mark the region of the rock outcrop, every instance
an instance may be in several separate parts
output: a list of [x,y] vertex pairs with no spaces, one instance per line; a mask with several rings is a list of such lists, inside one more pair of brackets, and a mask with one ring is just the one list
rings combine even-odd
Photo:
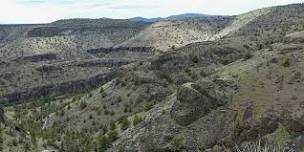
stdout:
[[182,69],[185,69],[194,65],[199,65],[203,67],[216,64],[228,64],[239,59],[243,57],[243,53],[244,49],[241,45],[241,43],[236,43],[232,42],[228,43],[218,44],[214,42],[201,42],[199,43],[194,43],[178,49],[174,52],[169,53],[165,53],[159,56],[151,62],[151,67],[154,69],[159,69],[167,71],[178,71]]
[[176,122],[177,123],[183,126],[186,126],[207,114],[213,109],[225,103],[225,100],[224,93],[218,91],[216,87],[216,85],[211,82],[207,81],[204,81],[198,84],[188,83],[187,83],[180,87],[177,92],[177,99],[173,106],[172,105],[171,114],[171,118],[175,120]]
[[27,91],[15,92],[10,94],[6,94],[2,96],[0,96],[0,103],[3,104],[9,104],[31,99],[36,97],[43,96],[57,96],[78,93],[86,89],[91,88],[95,88],[111,80],[115,77],[117,76],[117,72],[113,71],[108,73],[98,74],[89,78],[66,82],[61,83],[57,84],[51,84],[28,89]]
[[104,60],[95,60],[80,62],[76,64],[76,66],[85,67],[91,67],[95,66],[104,67],[117,67],[128,64],[133,62],[135,61],[120,59],[108,59]]
[[149,52],[153,53],[154,50],[156,50],[152,47],[118,47],[116,48],[113,47],[109,48],[100,48],[87,50],[88,53],[92,54],[107,53],[119,52],[123,51],[138,52]]
[[29,56],[26,56],[20,57],[14,60],[18,62],[19,61],[34,62],[46,61],[50,60],[54,60],[58,59],[56,54],[52,53],[49,53],[45,54],[41,54]]
[[61,36],[69,34],[73,32],[71,29],[55,27],[39,27],[35,28],[27,32],[27,36],[30,37],[48,37],[57,36]]

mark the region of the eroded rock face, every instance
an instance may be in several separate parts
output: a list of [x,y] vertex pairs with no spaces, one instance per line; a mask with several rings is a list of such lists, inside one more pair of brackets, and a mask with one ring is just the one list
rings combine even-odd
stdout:
[[213,109],[219,106],[220,105],[224,104],[224,94],[217,90],[218,89],[215,84],[211,83],[213,82],[204,81],[197,84],[187,83],[180,87],[177,92],[177,99],[173,106],[172,105],[171,114],[171,118],[175,120],[179,125],[186,126],[207,114]]
[[132,62],[133,62],[135,61],[120,59],[108,59],[106,60],[94,60],[81,62],[76,64],[77,66],[84,67],[91,67],[95,66],[104,67],[117,67],[128,64]]
[[67,35],[72,33],[73,31],[70,29],[65,28],[51,27],[38,27],[36,28],[35,28],[27,32],[27,36],[30,37],[45,37],[62,36]]
[[171,112],[171,117],[179,124],[184,126],[188,125],[199,118],[202,115],[208,111],[205,111],[211,108],[211,104],[208,98],[189,86],[181,86],[183,87],[179,88],[178,93],[177,100],[173,106]]
[[55,84],[52,84],[41,86],[36,87],[28,89],[27,91],[15,92],[1,96],[0,97],[0,103],[4,104],[13,103],[17,103],[23,101],[28,100],[35,97],[44,96],[57,96],[69,94],[78,93],[88,88],[95,88],[111,80],[117,76],[119,75],[116,73],[118,72],[114,71],[112,72],[99,74],[88,78],[89,79],[82,79]]
[[138,52],[150,52],[152,55],[152,53],[155,49],[152,47],[120,47],[116,48],[100,48],[87,50],[87,52],[91,54],[106,53],[119,52],[123,51]]
[[20,63],[20,61],[31,62],[36,62],[45,61],[54,60],[58,59],[57,55],[53,53],[49,53],[45,54],[41,54],[29,56],[25,56],[17,58],[15,61],[19,61]]

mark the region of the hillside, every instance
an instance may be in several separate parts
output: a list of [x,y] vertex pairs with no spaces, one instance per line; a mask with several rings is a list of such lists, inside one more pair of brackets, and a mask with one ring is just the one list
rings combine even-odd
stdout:
[[29,55],[52,53],[58,54],[63,58],[67,58],[84,57],[88,56],[85,50],[100,48],[108,48],[120,43],[134,36],[138,32],[145,28],[150,23],[136,22],[132,22],[125,20],[99,19],[95,20],[87,19],[73,19],[69,20],[61,20],[53,23],[42,25],[18,25],[14,27],[3,25],[0,29],[4,32],[0,36],[2,41],[0,51],[0,57],[7,58],[11,58]]
[[241,15],[218,18],[196,18],[171,20],[152,22],[143,22],[123,20],[101,19],[96,20],[84,19],[61,20],[53,23],[41,25],[1,25],[0,30],[0,111],[0,132],[1,136],[0,151],[36,151],[51,150],[72,152],[76,151],[139,152],[179,151],[208,152],[249,152],[259,149],[268,149],[272,151],[285,152],[289,151],[300,152],[304,151],[304,79],[303,75],[304,63],[304,4],[289,5],[259,9]]
[[172,49],[187,45],[187,44],[209,40],[210,38],[220,31],[229,24],[232,18],[230,17],[223,18],[201,19],[176,20],[170,21],[162,21],[154,23],[140,32],[130,39],[118,45],[119,46],[134,46],[139,47],[146,46],[153,47],[163,52]]

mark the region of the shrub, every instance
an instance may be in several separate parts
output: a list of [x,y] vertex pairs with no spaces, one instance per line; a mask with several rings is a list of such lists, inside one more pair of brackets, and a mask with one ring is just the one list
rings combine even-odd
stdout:
[[288,58],[286,58],[282,64],[283,67],[289,67],[291,63],[290,64],[290,59]]
[[105,115],[109,115],[110,113],[110,111],[106,110],[104,112]]
[[173,83],[173,79],[171,78],[169,74],[165,73],[161,73],[160,76],[161,79],[165,79],[168,83]]
[[111,121],[110,124],[110,130],[115,130],[116,129],[116,125],[114,121]]
[[290,98],[293,100],[297,100],[298,98],[298,97],[294,95]]
[[107,133],[108,131],[108,130],[107,126],[105,126],[101,125],[100,128],[102,128],[102,133],[103,135]]
[[154,103],[148,103],[144,106],[144,110],[147,111],[151,110],[154,106]]
[[129,128],[130,124],[130,122],[127,117],[122,117],[121,121],[120,119],[121,129],[124,130],[125,130]]
[[18,146],[18,143],[16,138],[12,139],[12,140],[10,144],[15,147]]
[[258,50],[262,50],[264,48],[263,44],[258,44],[257,46]]
[[135,115],[133,119],[133,126],[135,126],[141,122],[143,121],[143,119],[137,115]]
[[269,46],[268,51],[273,51],[273,47],[271,46]]
[[65,113],[64,110],[60,110],[59,115],[59,116],[63,117]]
[[107,95],[107,93],[105,92],[104,93],[103,91],[102,96],[104,99]]
[[111,116],[114,116],[115,115],[115,111],[112,110],[110,113]]
[[89,97],[87,98],[91,98],[93,96],[91,92],[89,92],[87,96]]
[[138,104],[142,103],[145,99],[144,98],[141,94],[140,96],[138,96],[135,102]]
[[185,145],[185,142],[183,137],[179,137],[181,138],[174,138],[170,141],[169,148],[171,151],[182,151],[180,150],[184,149]]
[[129,110],[128,106],[124,106],[124,111],[126,114]]
[[240,118],[238,117],[237,117],[234,123],[234,130],[233,134],[234,132],[234,137],[238,137],[239,136],[242,129],[241,122]]
[[118,103],[122,102],[122,97],[121,96],[117,97],[116,103],[117,102]]
[[207,76],[207,72],[206,74],[205,70],[201,70],[200,73],[201,78],[202,77],[206,77]]
[[100,90],[101,95],[104,91],[104,88],[101,87]]
[[175,44],[174,46],[173,44],[171,47],[172,50],[175,50],[176,48]]
[[108,137],[103,135],[99,137],[98,136],[97,142],[100,147],[98,147],[102,150],[106,150],[109,146],[111,142],[110,141]]
[[192,59],[193,64],[194,63],[198,63],[199,62],[199,58],[196,56],[195,55]]
[[127,85],[127,82],[123,80],[121,82],[121,86],[123,87]]
[[278,62],[277,58],[273,58],[268,62],[273,63],[278,63]]
[[118,152],[125,152],[125,147],[121,145],[120,145],[118,149]]
[[243,46],[244,48],[249,50],[250,49],[251,49],[249,45],[245,44]]
[[[30,145],[27,141],[24,146],[25,151],[30,151]],[[1,148],[0,150],[1,152]]]
[[108,138],[110,142],[112,142],[118,139],[118,132],[115,130],[111,131],[110,131],[108,135]]
[[244,57],[245,60],[247,60],[253,57],[253,54],[251,52],[247,52]]
[[100,109],[97,110],[97,115],[100,116],[102,112],[102,110]]
[[191,71],[190,67],[189,69],[188,67],[185,71],[189,76],[192,74]]
[[87,103],[83,101],[81,102],[80,103],[80,109],[82,110],[86,108],[87,107]]

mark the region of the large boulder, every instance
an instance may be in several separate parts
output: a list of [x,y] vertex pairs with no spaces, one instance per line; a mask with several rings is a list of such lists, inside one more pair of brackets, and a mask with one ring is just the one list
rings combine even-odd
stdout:
[[272,133],[279,127],[280,119],[280,114],[275,111],[270,110],[266,112],[260,117],[255,119],[253,118],[251,118],[245,121],[238,126],[235,131],[235,135],[237,139],[235,140],[243,141],[256,139],[260,136],[263,136]]
[[190,124],[196,120],[202,117],[207,114],[213,109],[225,103],[225,97],[224,93],[222,93],[216,85],[211,82],[207,81],[203,81],[196,84],[192,83],[187,83],[183,85],[178,89],[177,94],[177,99],[173,105],[171,111],[171,118],[173,118],[179,125],[186,126]]

